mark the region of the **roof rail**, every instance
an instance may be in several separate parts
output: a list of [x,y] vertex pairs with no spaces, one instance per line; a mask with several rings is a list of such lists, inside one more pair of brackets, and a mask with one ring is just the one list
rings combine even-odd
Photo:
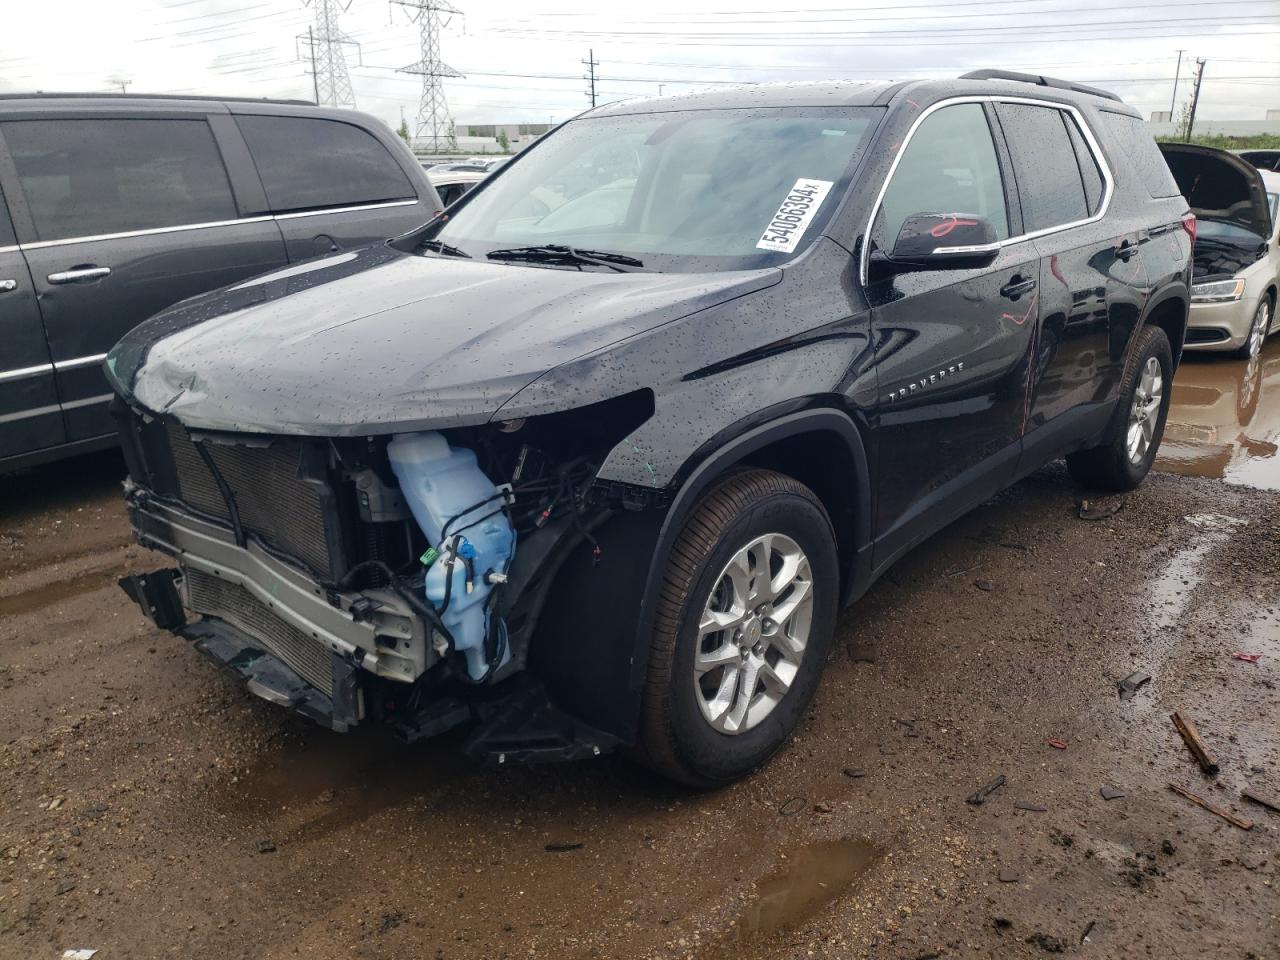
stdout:
[[1091,95],[1119,102],[1123,102],[1118,95],[1099,88],[1047,76],[1021,73],[996,69],[980,69],[963,74],[959,79],[982,80],[1004,80],[1028,83]]
[[317,106],[314,102],[305,100],[243,97],[231,96],[223,97],[207,95],[163,94],[131,93],[127,94],[106,92],[12,92],[0,93],[0,100],[41,99],[79,99],[189,101],[224,103],[258,103],[306,106]]

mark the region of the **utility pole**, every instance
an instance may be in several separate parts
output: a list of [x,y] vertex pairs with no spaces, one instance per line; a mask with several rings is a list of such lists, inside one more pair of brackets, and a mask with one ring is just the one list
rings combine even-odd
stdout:
[[1192,136],[1204,70],[1208,59],[1202,58],[1196,58],[1197,70],[1194,85],[1190,112],[1188,120],[1185,141],[1190,142]]
[[1186,49],[1179,49],[1172,94],[1170,112],[1170,120],[1173,120],[1176,103],[1176,97],[1180,76],[1180,67],[1182,56]]
[[319,105],[319,96],[318,77],[315,53],[315,44],[312,26],[308,26],[308,47],[311,66],[311,72],[313,79],[313,84],[314,102]]
[[315,6],[315,22],[307,30],[308,58],[311,64],[316,102],[328,105],[352,107],[356,104],[345,56],[344,46],[350,44],[359,49],[359,45],[342,32],[338,24],[338,15],[349,8],[352,0],[303,0],[304,6]]
[[447,26],[453,15],[462,15],[460,11],[445,0],[390,0],[405,8],[411,20],[419,25],[420,59],[411,65],[400,68],[398,72],[422,76],[422,84],[415,136],[426,137],[428,149],[434,152],[456,148],[456,139],[450,135],[453,124],[449,111],[442,82],[443,78],[462,78],[462,74],[440,60],[440,32]]
[[594,59],[594,49],[590,49],[588,60],[581,61],[584,66],[588,67],[588,73],[582,78],[590,83],[587,93],[590,99],[592,109],[594,109],[597,103],[596,82],[596,68],[600,63]]

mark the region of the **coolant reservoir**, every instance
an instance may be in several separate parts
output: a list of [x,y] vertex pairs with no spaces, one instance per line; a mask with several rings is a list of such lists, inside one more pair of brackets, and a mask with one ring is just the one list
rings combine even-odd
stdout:
[[[515,533],[502,507],[505,494],[480,470],[473,450],[451,447],[442,433],[432,432],[396,435],[387,446],[388,457],[409,508],[430,544],[443,554],[428,568],[425,587],[427,599],[438,611],[443,607],[447,580],[452,579],[448,605],[440,617],[453,636],[456,648],[465,655],[470,676],[479,681],[488,671],[483,643],[490,628],[486,603],[492,588],[488,573],[505,574],[514,551]],[[457,543],[459,558],[451,567],[446,561],[451,552],[448,547],[456,533],[462,538]],[[503,639],[500,664],[510,658]],[[503,626],[500,622],[492,627],[502,635]],[[471,593],[467,592],[467,578],[471,579]]]

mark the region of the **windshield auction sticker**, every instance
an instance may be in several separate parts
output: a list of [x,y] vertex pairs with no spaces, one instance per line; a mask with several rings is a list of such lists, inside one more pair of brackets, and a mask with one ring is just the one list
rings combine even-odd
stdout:
[[832,181],[805,179],[798,180],[784,200],[756,245],[760,249],[788,253],[793,252],[833,184]]

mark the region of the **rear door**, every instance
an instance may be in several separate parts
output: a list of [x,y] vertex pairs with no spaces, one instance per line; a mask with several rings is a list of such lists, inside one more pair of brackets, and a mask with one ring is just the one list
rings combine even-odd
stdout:
[[[1084,119],[1070,107],[1049,103],[1001,102],[995,107],[1013,161],[1026,230],[1041,254],[1041,301],[1027,425],[1027,445],[1060,440],[1059,428],[1069,434],[1076,429],[1067,419],[1057,422],[1054,433],[1037,433],[1067,414],[1073,419],[1089,416],[1114,397],[1122,375],[1127,345],[1140,320],[1148,286],[1139,247],[1145,238],[1135,222],[1105,215],[1113,190],[1113,178]],[[1029,451],[1028,463],[1037,456]]]
[[871,228],[871,249],[890,249],[903,221],[912,214],[959,212],[987,217],[1002,244],[995,260],[985,267],[898,272],[879,279],[871,266],[867,291],[871,303],[880,391],[878,422],[877,564],[909,547],[955,515],[1000,490],[1012,475],[1020,447],[1030,351],[1036,322],[1039,255],[1033,241],[1016,239],[1022,233],[1013,185],[1007,179],[988,110],[979,101],[943,105],[923,118],[904,147],[888,182]]
[[92,114],[7,120],[0,124],[1,145],[19,187],[13,214],[39,301],[61,401],[67,441],[85,439],[115,432],[106,408],[111,395],[100,364],[109,348],[130,328],[170,304],[287,263],[279,231],[269,216],[243,216],[207,114],[152,114]]
[[35,293],[23,255],[18,247],[3,192],[0,192],[0,342],[3,346],[0,352],[0,460],[58,445],[65,440],[60,407],[58,403],[53,366],[41,321]]
[[240,112],[235,119],[252,154],[272,213],[276,216],[291,262],[385,240],[423,224],[442,208],[421,167],[403,145],[385,141],[363,125],[338,119],[310,116],[260,115]]

